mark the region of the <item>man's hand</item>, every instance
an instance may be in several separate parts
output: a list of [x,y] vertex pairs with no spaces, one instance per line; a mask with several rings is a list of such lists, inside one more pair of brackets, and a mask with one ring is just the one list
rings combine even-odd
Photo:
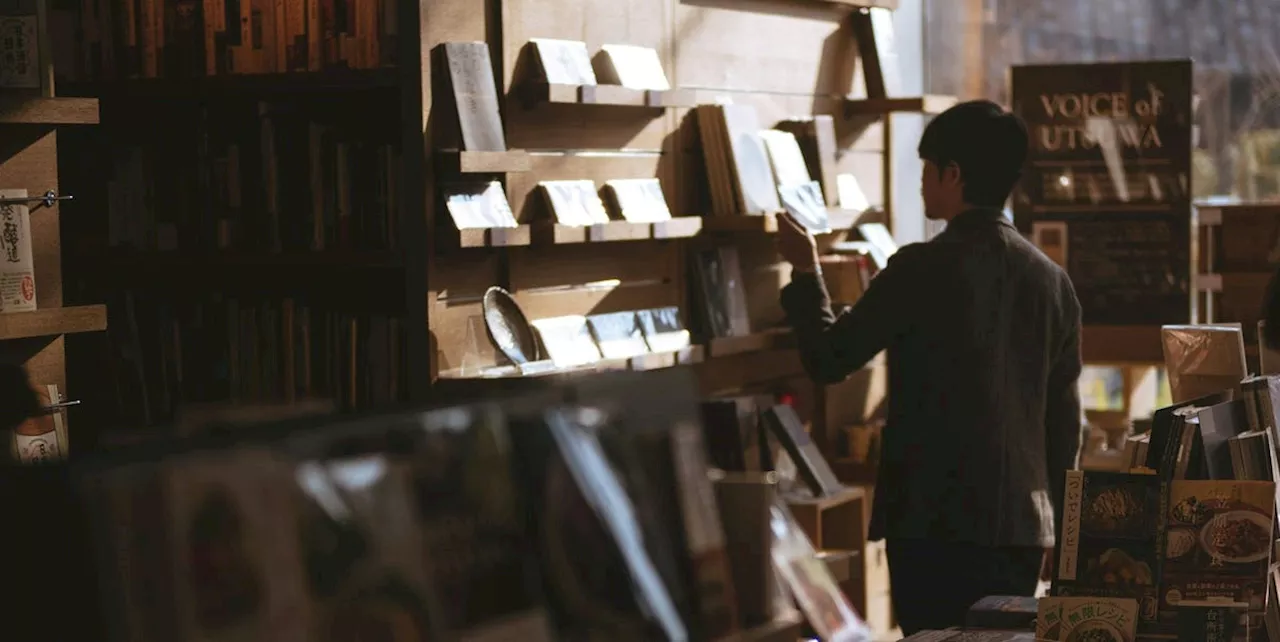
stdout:
[[778,216],[778,231],[776,243],[777,249],[782,258],[793,266],[793,271],[812,273],[817,270],[818,258],[816,244],[811,234],[788,214],[781,212]]

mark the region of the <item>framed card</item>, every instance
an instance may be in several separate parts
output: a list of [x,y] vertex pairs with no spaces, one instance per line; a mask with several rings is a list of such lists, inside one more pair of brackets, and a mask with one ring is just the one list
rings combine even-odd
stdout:
[[586,226],[608,223],[610,219],[593,181],[589,180],[565,180],[561,181],[543,181],[539,183],[547,200],[548,206],[557,222],[565,225]]

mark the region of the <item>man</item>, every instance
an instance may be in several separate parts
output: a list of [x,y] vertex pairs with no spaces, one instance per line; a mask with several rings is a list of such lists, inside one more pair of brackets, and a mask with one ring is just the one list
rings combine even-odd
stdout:
[[930,242],[903,246],[871,283],[857,304],[837,318],[832,314],[813,239],[792,219],[781,227],[778,250],[793,267],[792,282],[782,290],[782,304],[797,337],[805,370],[819,383],[839,382],[883,350],[888,350],[889,406],[873,508],[870,539],[886,539],[893,600],[904,634],[962,624],[967,608],[986,595],[1033,595],[1055,535],[1054,506],[1060,501],[1066,471],[1075,467],[1081,442],[1080,404],[1076,385],[1080,370],[1080,306],[1067,275],[1019,234],[1000,211],[1020,176],[1029,145],[1024,123],[992,102],[961,103],[936,117],[926,128],[917,150],[924,162],[922,192],[927,218],[948,222],[946,230]]

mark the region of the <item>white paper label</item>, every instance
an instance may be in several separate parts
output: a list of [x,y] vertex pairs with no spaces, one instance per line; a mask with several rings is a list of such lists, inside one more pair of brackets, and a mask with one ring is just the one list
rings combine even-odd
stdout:
[[15,434],[14,439],[20,463],[34,463],[61,459],[61,450],[55,430],[38,435],[27,435]]

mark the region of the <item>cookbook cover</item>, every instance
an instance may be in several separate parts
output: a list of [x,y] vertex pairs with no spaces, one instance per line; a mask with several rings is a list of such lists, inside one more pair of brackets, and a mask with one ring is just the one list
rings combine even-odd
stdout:
[[1158,475],[1089,471],[1067,471],[1061,533],[1058,543],[1058,567],[1052,587],[1052,595],[1132,598],[1139,602],[1142,619],[1150,621],[1158,616],[1157,579],[1159,573],[1158,536],[1162,482]]
[[1250,610],[1260,611],[1264,608],[1275,504],[1275,486],[1273,482],[1220,480],[1176,480],[1170,487],[1163,580],[1161,592],[1161,608],[1176,607],[1180,602],[1222,599],[1248,603]]
[[1087,597],[1046,597],[1039,600],[1036,639],[1045,642],[1131,642],[1135,641],[1138,616],[1138,603],[1131,599]]

